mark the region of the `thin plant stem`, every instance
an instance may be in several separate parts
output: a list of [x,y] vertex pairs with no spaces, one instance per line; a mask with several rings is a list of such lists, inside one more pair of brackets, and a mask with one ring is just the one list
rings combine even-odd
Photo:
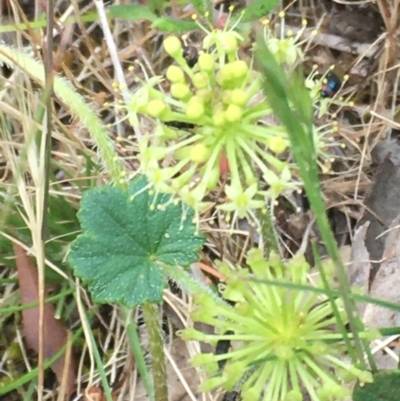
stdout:
[[153,375],[154,397],[155,401],[168,401],[168,396],[167,377],[165,357],[163,343],[163,339],[161,333],[160,319],[158,315],[157,305],[146,303],[142,305],[143,314],[149,338],[149,343]]
[[224,304],[224,301],[213,292],[207,287],[203,285],[194,279],[185,271],[181,268],[177,266],[166,265],[162,265],[163,271],[181,288],[192,294],[195,293],[201,293],[206,294],[213,297],[214,301]]
[[140,343],[140,339],[137,332],[137,327],[131,317],[131,311],[128,307],[121,306],[121,310],[124,317],[126,326],[127,334],[130,346],[135,359],[135,362],[141,378],[150,400],[154,400],[154,390],[150,378],[149,372],[146,363],[143,351]]
[[[106,373],[100,355],[99,351],[96,344],[96,341],[91,330],[87,330],[87,334],[90,338],[93,355],[95,360],[98,371],[107,401],[113,401],[113,398],[110,386],[109,386]],[[89,328],[89,322],[87,321],[87,325]],[[87,320],[86,314],[84,317]]]

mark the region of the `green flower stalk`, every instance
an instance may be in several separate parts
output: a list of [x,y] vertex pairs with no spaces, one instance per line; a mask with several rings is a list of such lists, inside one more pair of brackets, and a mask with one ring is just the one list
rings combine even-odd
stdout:
[[[235,303],[235,307],[218,303],[208,295],[202,294],[197,297],[191,316],[193,320],[203,322],[214,326],[216,334],[204,334],[192,328],[185,329],[180,334],[183,339],[203,341],[214,345],[221,340],[230,340],[233,350],[224,354],[198,354],[192,360],[193,365],[203,367],[209,377],[201,385],[202,391],[211,391],[219,387],[229,391],[237,386],[241,388],[243,401],[256,401],[260,399],[271,401],[302,401],[304,391],[308,392],[313,401],[343,400],[350,395],[350,390],[342,385],[344,381],[357,379],[364,383],[372,382],[372,375],[368,372],[359,370],[344,360],[345,348],[342,343],[342,335],[336,329],[331,303],[319,294],[301,289],[283,287],[266,284],[262,280],[276,280],[293,285],[307,285],[307,274],[309,267],[302,256],[296,256],[285,264],[278,256],[272,255],[268,262],[264,260],[261,250],[254,249],[249,253],[247,261],[252,271],[245,269],[235,270],[226,264],[221,264],[218,270],[226,276],[226,285],[222,292],[224,298]],[[336,303],[345,320],[345,315],[340,298]]]
[[[154,129],[146,135],[140,146],[141,171],[146,175],[155,192],[167,192],[173,194],[195,209],[198,214],[210,206],[205,200],[210,192],[217,188],[220,177],[227,174],[229,180],[225,190],[226,197],[218,200],[217,208],[226,214],[226,220],[233,225],[238,218],[249,217],[255,219],[255,209],[266,212],[268,203],[273,206],[279,196],[301,189],[295,168],[290,162],[290,142],[285,128],[277,122],[268,103],[261,91],[263,77],[255,70],[252,60],[239,57],[239,46],[245,40],[226,23],[226,28],[208,30],[200,26],[205,33],[202,51],[195,66],[191,69],[185,60],[180,39],[174,36],[167,37],[164,42],[165,51],[176,61],[166,70],[164,84],[169,92],[165,93],[155,87],[163,81],[164,77],[155,77],[133,95],[128,109],[135,121],[138,114],[150,116],[154,122]],[[289,70],[294,63],[303,57],[298,41],[300,35],[276,38],[267,30],[265,37],[282,67]],[[321,166],[329,166],[330,158],[326,150],[329,145],[329,130],[322,131],[315,126],[315,143]]]

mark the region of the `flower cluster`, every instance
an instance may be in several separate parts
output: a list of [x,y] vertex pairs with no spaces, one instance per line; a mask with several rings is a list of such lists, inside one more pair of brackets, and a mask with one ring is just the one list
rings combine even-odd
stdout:
[[[288,152],[289,140],[285,128],[278,123],[267,100],[262,93],[262,77],[253,67],[253,61],[240,56],[239,47],[243,38],[231,28],[206,30],[201,27],[206,33],[197,63],[191,68],[185,60],[181,40],[173,35],[164,40],[164,48],[175,62],[165,72],[168,93],[156,88],[162,78],[156,77],[141,90],[134,94],[129,108],[132,115],[143,114],[151,117],[155,122],[153,132],[146,134],[140,146],[141,171],[146,174],[155,192],[171,193],[199,212],[207,208],[206,196],[218,186],[221,175],[228,175],[229,180],[225,188],[225,199],[219,199],[218,209],[226,213],[226,219],[232,223],[238,218],[253,216],[254,210],[266,211],[266,204],[273,204],[279,196],[300,188],[295,168],[289,163],[290,157]],[[286,68],[302,56],[300,48],[296,42],[299,36],[277,39],[269,32],[266,39],[278,61]],[[326,149],[330,141],[316,128],[314,132],[316,147],[327,163]]]
[[[307,283],[308,266],[303,257],[297,256],[285,264],[274,254],[266,263],[260,250],[252,249],[249,254],[247,261],[251,269],[234,270],[226,264],[221,264],[219,271],[226,276],[226,286],[222,291],[224,298],[234,303],[235,306],[218,303],[211,296],[203,294],[196,298],[195,307],[191,314],[193,321],[199,321],[214,326],[216,334],[205,334],[192,328],[185,329],[180,334],[184,340],[197,340],[216,345],[218,341],[230,341],[232,349],[227,353],[205,354],[196,355],[191,362],[196,366],[203,367],[209,377],[201,385],[203,391],[210,391],[217,388],[223,388],[229,391],[240,385],[243,401],[256,401],[262,398],[269,401],[301,401],[305,390],[313,401],[342,400],[350,395],[350,390],[342,385],[345,381],[357,379],[364,383],[373,381],[370,372],[360,370],[345,361],[342,356],[345,350],[341,333],[337,331],[330,301],[314,292],[295,288]],[[336,299],[336,305],[345,322],[345,315],[341,299]],[[289,284],[286,286],[277,286],[265,283],[266,280]]]

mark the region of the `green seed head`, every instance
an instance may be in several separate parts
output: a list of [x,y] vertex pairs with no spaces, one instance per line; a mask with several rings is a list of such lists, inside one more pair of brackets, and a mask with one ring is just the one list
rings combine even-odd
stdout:
[[210,152],[208,148],[204,145],[201,143],[197,144],[191,148],[190,156],[191,160],[195,163],[204,163],[208,158],[210,154]]
[[197,72],[199,73],[195,73],[192,79],[192,82],[195,88],[198,89],[202,89],[208,87],[209,81],[208,76],[205,74],[201,72]]
[[158,99],[153,99],[152,101],[151,99],[147,105],[147,113],[151,116],[157,118],[161,117],[161,116],[167,109],[167,107],[163,101]]
[[232,122],[237,122],[241,120],[242,114],[242,108],[234,104],[230,104],[232,105],[229,105],[225,113],[225,117],[227,121]]
[[249,71],[249,69],[248,65],[245,61],[241,60],[237,60],[232,63],[231,64],[231,70],[234,78],[238,79],[246,77]]
[[203,53],[199,55],[198,62],[199,69],[204,72],[213,72],[214,70],[215,65],[215,61],[213,56],[207,53]]
[[170,92],[173,97],[180,100],[183,100],[190,96],[191,92],[189,87],[187,84],[179,83],[175,83],[171,85]]
[[183,83],[185,82],[185,78],[183,70],[179,67],[174,65],[172,65],[167,69],[166,76],[167,78],[170,82],[175,83]]
[[231,93],[230,99],[232,103],[238,106],[242,106],[241,107],[245,106],[248,100],[248,97],[245,91],[241,89],[233,89]]
[[177,37],[173,36],[168,36],[164,41],[164,48],[167,53],[171,56],[175,58],[176,57],[180,57],[182,54],[182,46],[180,41]]
[[269,139],[269,147],[273,153],[280,154],[283,153],[287,148],[287,141],[285,141],[282,137],[278,136],[274,136]]
[[186,108],[186,116],[190,118],[191,119],[196,120],[203,116],[205,112],[203,102],[199,101],[192,101],[193,97]]
[[238,48],[238,43],[237,39],[232,33],[228,32],[224,32],[220,34],[219,33],[218,37],[222,47],[225,52],[229,53],[236,52]]
[[216,80],[218,84],[222,87],[226,87],[235,77],[234,67],[233,63],[230,63],[223,65],[216,75]]
[[213,121],[213,125],[216,127],[220,127],[224,125],[227,121],[225,117],[225,113],[222,111],[217,111],[219,112],[214,112],[212,117]]

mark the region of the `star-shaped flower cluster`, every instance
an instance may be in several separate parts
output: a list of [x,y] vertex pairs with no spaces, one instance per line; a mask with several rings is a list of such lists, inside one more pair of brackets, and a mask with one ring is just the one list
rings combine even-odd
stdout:
[[[263,78],[253,65],[253,60],[242,56],[239,48],[244,39],[233,28],[207,29],[201,27],[206,33],[197,63],[190,68],[184,57],[181,39],[174,36],[166,37],[163,47],[175,62],[166,70],[165,77],[155,77],[133,96],[129,109],[133,115],[144,114],[153,118],[155,123],[153,131],[146,134],[140,146],[141,170],[148,178],[155,191],[172,193],[200,213],[210,205],[205,200],[209,194],[217,188],[221,175],[228,178],[224,197],[219,197],[217,208],[225,213],[227,221],[233,224],[237,218],[254,217],[257,209],[265,212],[268,205],[273,205],[278,197],[300,189],[295,167],[290,164],[290,143],[285,128],[278,123],[261,89]],[[268,31],[265,37],[278,60],[285,69],[302,57],[301,48],[297,43],[300,36],[276,38]],[[321,164],[328,162],[326,150],[330,140],[316,128],[314,132],[316,148],[324,160]],[[164,93],[155,87],[165,78],[168,92]],[[181,123],[181,127],[176,129],[177,123]]]
[[[207,294],[201,294],[195,300],[196,307],[191,314],[192,320],[205,323],[214,326],[216,334],[206,334],[191,328],[183,330],[180,334],[183,339],[200,341],[216,345],[218,341],[230,341],[233,349],[225,353],[196,355],[192,361],[195,366],[203,367],[208,377],[201,385],[202,391],[211,391],[219,387],[231,392],[239,384],[243,401],[257,401],[261,399],[271,401],[301,401],[305,389],[313,401],[329,401],[346,399],[351,393],[349,389],[343,386],[343,382],[357,379],[363,383],[372,382],[372,376],[370,372],[358,369],[343,359],[345,351],[342,334],[337,330],[332,305],[328,299],[315,292],[295,288],[307,284],[308,265],[302,256],[296,256],[285,264],[277,255],[272,255],[268,261],[264,260],[261,250],[253,249],[246,260],[251,269],[235,269],[224,263],[219,266],[219,270],[226,278],[226,285],[222,292],[223,297],[235,305],[222,304]],[[341,299],[335,301],[339,312],[346,321]],[[266,284],[266,280],[289,284],[280,286]]]

